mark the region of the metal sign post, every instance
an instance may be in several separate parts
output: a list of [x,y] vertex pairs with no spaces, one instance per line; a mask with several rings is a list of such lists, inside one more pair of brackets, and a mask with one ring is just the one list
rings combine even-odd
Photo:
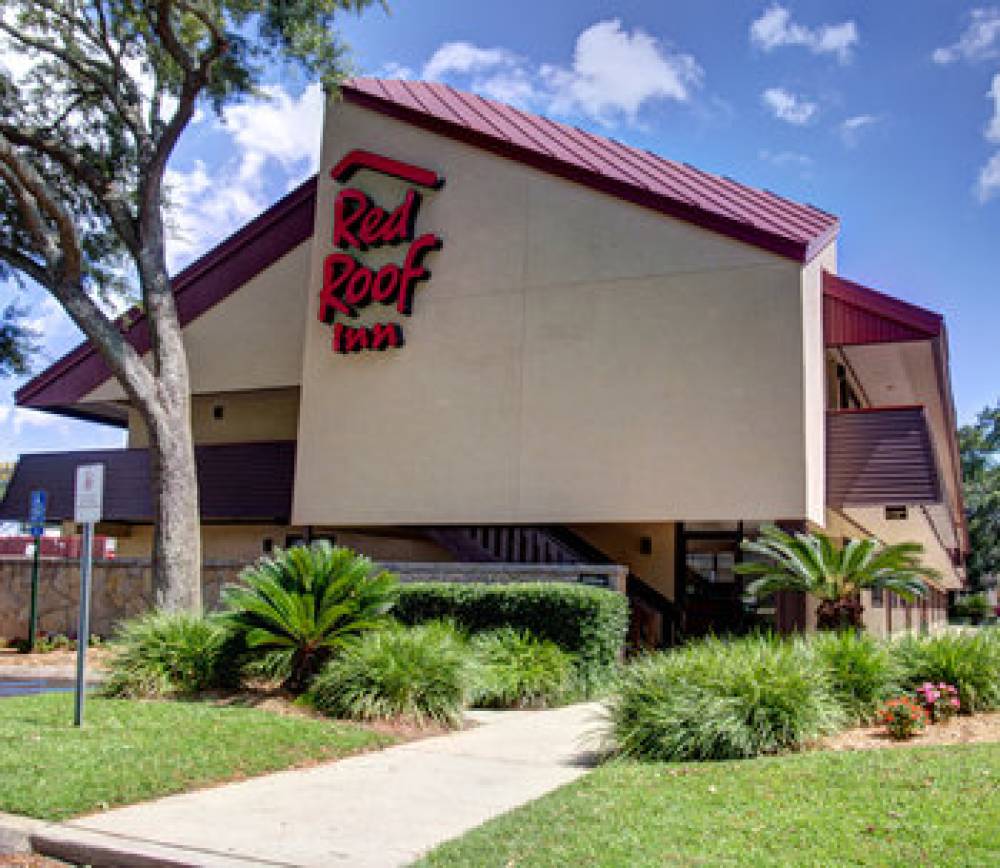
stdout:
[[34,540],[33,563],[32,567],[29,618],[28,643],[29,652],[34,652],[36,646],[37,632],[37,611],[41,538],[44,532],[47,498],[46,492],[41,490],[31,491],[29,514],[30,533]]
[[74,520],[83,526],[83,536],[81,554],[80,610],[77,637],[77,673],[75,697],[74,723],[77,727],[82,726],[84,709],[86,653],[89,637],[92,559],[94,525],[101,520],[104,478],[104,466],[100,464],[78,466],[76,474],[74,509]]

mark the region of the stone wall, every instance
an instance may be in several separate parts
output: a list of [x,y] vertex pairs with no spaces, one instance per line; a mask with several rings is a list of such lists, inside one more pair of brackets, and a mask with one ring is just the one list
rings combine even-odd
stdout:
[[[103,636],[111,635],[116,621],[136,615],[150,608],[153,599],[150,563],[148,559],[122,559],[94,561],[91,604],[91,632]],[[39,581],[39,630],[45,633],[76,636],[79,608],[80,565],[77,559],[43,559],[40,566]],[[31,559],[1,559],[0,564],[0,638],[26,637],[30,598]],[[234,581],[245,563],[234,561],[211,561],[204,565],[204,597],[206,608],[216,607],[222,584]]]
[[[620,566],[554,565],[476,563],[431,563],[401,562],[382,565],[399,575],[401,581],[493,582],[498,583],[538,581],[582,583],[624,591],[627,569]],[[111,634],[117,621],[136,615],[150,608],[153,600],[150,564],[147,558],[119,558],[94,562],[91,607],[91,632],[103,636]],[[75,559],[42,559],[39,581],[39,629],[46,633],[76,636],[79,607],[79,561]],[[10,639],[26,636],[30,594],[31,559],[0,559],[0,637]],[[235,560],[205,561],[203,572],[205,608],[210,610],[218,605],[220,590],[224,584],[234,582],[247,563]]]

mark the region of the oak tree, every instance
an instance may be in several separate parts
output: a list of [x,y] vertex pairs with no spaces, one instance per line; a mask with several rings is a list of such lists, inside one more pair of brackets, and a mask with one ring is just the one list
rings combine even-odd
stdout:
[[[200,527],[190,408],[189,372],[165,255],[165,170],[179,140],[200,105],[221,112],[226,105],[253,95],[276,64],[291,64],[332,90],[345,72],[344,49],[332,28],[342,13],[361,13],[373,0],[36,0],[0,1],[0,263],[51,292],[103,358],[148,430],[155,520],[152,570],[158,607],[200,609]],[[149,325],[150,347],[145,360],[123,335],[123,322],[109,315],[107,301],[131,292],[138,298]]]

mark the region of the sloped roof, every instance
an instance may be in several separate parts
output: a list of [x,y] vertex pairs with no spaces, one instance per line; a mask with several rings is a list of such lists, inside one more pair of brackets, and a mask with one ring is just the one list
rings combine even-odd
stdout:
[[660,156],[508,105],[438,83],[362,78],[356,78],[342,85],[345,100],[599,190],[798,261],[808,261],[836,236],[840,224],[836,217],[813,206],[802,204]]
[[826,346],[835,346],[934,339],[942,334],[943,319],[940,314],[898,299],[826,271],[822,275],[824,331]]

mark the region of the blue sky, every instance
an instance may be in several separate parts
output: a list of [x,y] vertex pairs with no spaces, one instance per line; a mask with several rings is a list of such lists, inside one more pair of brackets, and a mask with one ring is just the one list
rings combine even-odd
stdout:
[[[352,48],[354,69],[363,74],[439,79],[492,96],[830,210],[841,218],[840,274],[944,313],[949,330],[959,420],[968,422],[981,407],[1000,399],[998,274],[1000,263],[1000,6],[936,2],[752,2],[745,0],[594,2],[587,0],[482,4],[444,0],[394,1],[389,17],[376,8],[359,19],[345,19],[340,32]],[[189,129],[170,168],[174,200],[170,263],[178,268],[246,221],[315,169],[321,122],[318,88],[277,70],[264,101],[228,110],[224,123],[205,111]],[[0,382],[0,459],[28,451],[120,445],[123,437],[113,430],[13,408],[11,393],[19,382]],[[45,336],[39,370],[75,344],[78,334],[55,304],[38,293],[5,288],[0,298],[18,295]]]

